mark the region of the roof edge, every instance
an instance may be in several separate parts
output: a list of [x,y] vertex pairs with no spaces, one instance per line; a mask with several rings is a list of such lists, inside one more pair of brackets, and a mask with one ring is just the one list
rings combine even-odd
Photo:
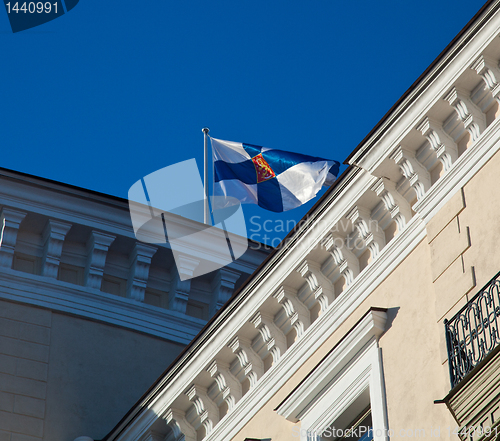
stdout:
[[[449,54],[449,59],[445,60],[446,55],[450,52],[457,43],[493,3],[498,2],[494,9],[490,10],[490,15],[500,8],[500,2],[497,0],[488,0],[466,25],[460,31],[446,47],[404,93],[379,121],[374,127],[353,150],[343,162],[345,164],[350,164],[350,160],[360,152],[361,153],[357,160],[361,159],[371,148],[389,129],[392,125],[392,122],[388,121],[402,103],[409,97],[411,93],[416,91],[417,87],[426,87],[422,83],[432,70],[436,68],[441,61],[446,63],[440,68],[444,68],[454,58],[454,54]],[[415,97],[413,97],[412,102],[422,93],[421,89]],[[363,150],[363,148],[368,142],[372,143]],[[490,16],[484,16],[483,18],[486,22]],[[389,126],[382,127],[384,124],[390,122]],[[401,111],[406,111],[407,104]]]

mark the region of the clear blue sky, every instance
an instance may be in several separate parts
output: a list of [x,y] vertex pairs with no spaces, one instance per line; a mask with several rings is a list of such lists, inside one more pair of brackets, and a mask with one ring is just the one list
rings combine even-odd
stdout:
[[[312,0],[194,1],[113,1],[83,0],[63,17],[38,27],[13,35],[5,12],[0,10],[1,67],[1,166],[122,197],[136,180],[162,167],[194,157],[201,168],[203,157],[202,127],[210,126],[212,136],[343,161],[393,104],[482,6],[483,0],[357,1]],[[285,214],[268,213],[258,207],[243,206],[247,219],[256,215],[275,220],[300,219],[315,201]]]

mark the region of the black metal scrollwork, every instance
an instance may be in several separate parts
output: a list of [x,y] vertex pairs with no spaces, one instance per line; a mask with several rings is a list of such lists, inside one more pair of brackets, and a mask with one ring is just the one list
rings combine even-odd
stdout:
[[500,315],[500,272],[475,295],[452,319],[444,321],[445,327],[448,356],[451,383],[452,389],[500,343],[499,329]]

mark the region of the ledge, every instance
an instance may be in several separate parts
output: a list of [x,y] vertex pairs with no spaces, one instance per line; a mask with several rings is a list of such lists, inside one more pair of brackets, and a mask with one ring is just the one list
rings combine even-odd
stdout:
[[24,303],[76,315],[81,317],[112,324],[185,345],[189,343],[205,325],[205,321],[168,310],[162,309],[135,301],[81,286],[5,268],[0,268],[0,299]]

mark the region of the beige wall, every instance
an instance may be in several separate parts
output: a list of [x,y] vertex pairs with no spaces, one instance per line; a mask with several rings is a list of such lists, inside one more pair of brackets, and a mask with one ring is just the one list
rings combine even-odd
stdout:
[[180,345],[101,323],[62,314],[39,308],[4,301],[0,301],[0,441],[73,441],[77,436],[87,435],[97,440],[104,437],[170,364],[182,349]]
[[246,438],[270,438],[274,441],[297,439],[292,437],[292,425],[273,410],[299,382],[348,331],[371,306],[388,308],[388,321],[386,333],[380,337],[386,393],[389,428],[398,431],[402,429],[425,429],[428,438],[432,429],[441,428],[440,438],[449,440],[448,427],[455,428],[456,423],[444,404],[434,404],[434,400],[442,399],[451,390],[446,357],[443,318],[450,318],[492,277],[500,270],[500,195],[498,180],[500,173],[500,153],[497,153],[474,177],[448,201],[427,226],[428,235],[415,249],[324,344],[234,438],[234,441],[242,441]]

